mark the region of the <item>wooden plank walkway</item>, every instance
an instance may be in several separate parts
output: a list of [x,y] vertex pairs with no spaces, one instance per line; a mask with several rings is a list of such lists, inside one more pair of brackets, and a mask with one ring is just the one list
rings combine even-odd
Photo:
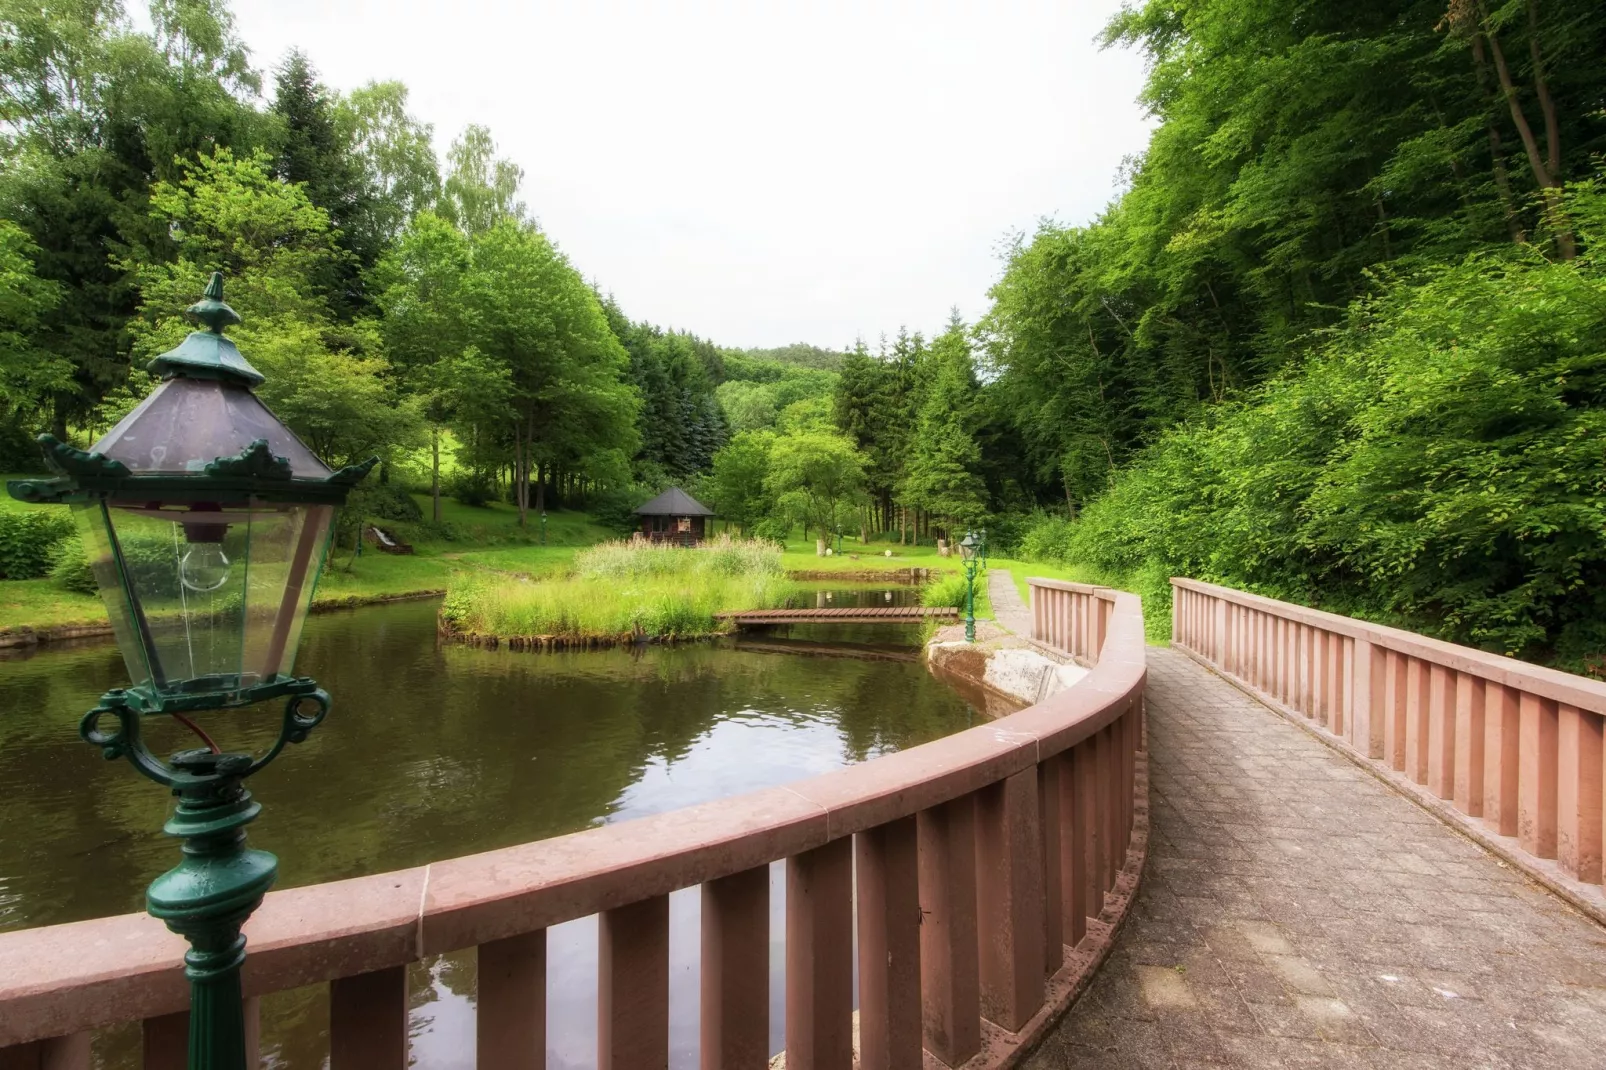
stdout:
[[959,611],[953,607],[903,606],[884,606],[880,607],[841,607],[737,611],[715,614],[718,619],[732,620],[739,625],[806,623],[868,623],[903,624],[922,621],[928,619],[959,620]]

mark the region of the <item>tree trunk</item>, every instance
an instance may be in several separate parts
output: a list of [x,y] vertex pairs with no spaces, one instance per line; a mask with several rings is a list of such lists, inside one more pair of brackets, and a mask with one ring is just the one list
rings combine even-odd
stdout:
[[[1558,256],[1563,260],[1572,260],[1576,255],[1576,241],[1563,209],[1562,183],[1559,174],[1560,156],[1559,133],[1553,132],[1550,125],[1554,118],[1554,107],[1545,108],[1549,95],[1538,63],[1539,55],[1537,40],[1530,42],[1536,64],[1535,75],[1536,85],[1540,87],[1542,111],[1547,111],[1547,147],[1543,154],[1523,109],[1500,43],[1495,34],[1486,30],[1485,35],[1488,41],[1502,92],[1521,140],[1536,182],[1540,186],[1545,205],[1545,214],[1555,235]],[[1549,165],[1552,159],[1557,166],[1554,172]]]
[[440,474],[440,451],[439,446],[440,430],[437,426],[432,428],[432,518],[435,523],[441,523],[442,517]]

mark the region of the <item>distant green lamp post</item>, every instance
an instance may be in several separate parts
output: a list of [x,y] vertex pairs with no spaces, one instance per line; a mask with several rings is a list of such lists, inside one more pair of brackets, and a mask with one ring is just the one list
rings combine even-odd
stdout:
[[967,581],[966,600],[966,641],[975,642],[974,589],[976,576],[979,568],[985,568],[985,536],[978,537],[975,532],[967,532],[959,544]]
[[541,532],[541,546],[547,546],[547,528],[548,516],[544,509],[540,514]]
[[[243,784],[291,743],[301,743],[326,715],[331,701],[312,679],[292,675],[296,648],[339,507],[377,460],[331,472],[252,392],[264,379],[221,332],[241,319],[222,299],[222,277],[214,273],[203,298],[187,314],[205,326],[148,365],[164,381],[86,454],[44,434],[38,438],[54,478],[8,482],[7,490],[18,501],[71,505],[132,684],[106,693],[80,723],[80,734],[110,761],[125,756],[140,773],[174,792],[179,804],[163,830],[183,840],[183,861],[150,884],[148,911],[190,942],[185,971],[191,983],[189,1070],[244,1070],[246,1061],[240,970],[246,950],[241,928],[276,878],[276,856],[246,847],[244,829],[261,811]],[[222,751],[191,716],[275,699],[286,700],[275,742],[260,755]],[[142,724],[165,715],[183,724],[206,745],[161,761],[141,741]]]

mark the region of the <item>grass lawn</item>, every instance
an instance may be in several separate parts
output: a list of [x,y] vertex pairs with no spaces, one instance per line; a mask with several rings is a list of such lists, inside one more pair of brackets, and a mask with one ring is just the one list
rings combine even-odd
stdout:
[[[531,513],[529,530],[518,528],[516,508],[498,502],[479,509],[443,498],[443,518],[457,538],[450,541],[421,539],[414,543],[414,555],[386,555],[367,545],[359,558],[348,549],[337,549],[319,581],[314,605],[351,605],[384,598],[445,589],[453,576],[461,573],[498,572],[535,576],[564,571],[576,550],[610,536],[585,513],[554,510],[548,513],[547,546],[540,546],[539,514]],[[105,624],[106,616],[100,597],[66,591],[48,579],[0,581],[0,630]],[[0,512],[63,508],[55,505],[30,505],[0,494]],[[415,495],[427,517],[431,511],[428,495]],[[0,477],[0,481],[25,477],[14,474]]]
[[[501,573],[533,578],[559,576],[567,571],[577,550],[614,536],[582,511],[549,510],[546,546],[541,545],[539,513],[531,512],[527,529],[518,528],[516,507],[499,502],[475,508],[443,497],[442,516],[454,539],[427,538],[428,526],[398,525],[414,536],[412,556],[386,555],[367,545],[359,558],[348,549],[337,550],[319,581],[315,605],[350,605],[384,598],[446,589],[456,577]],[[938,557],[935,545],[905,545],[879,540],[864,545],[845,537],[841,556],[816,557],[814,541],[794,538],[786,542],[781,565],[788,572],[854,573],[923,568],[946,574],[962,574],[960,556]],[[47,579],[0,581],[0,629],[104,624],[106,617],[99,598],[65,591]],[[1030,575],[1093,583],[1094,577],[1077,568],[994,558],[991,566],[1009,569],[1024,599]],[[0,495],[0,511],[61,508],[25,504]],[[991,616],[984,584],[977,591],[977,616]],[[428,495],[413,495],[428,518],[432,507]]]

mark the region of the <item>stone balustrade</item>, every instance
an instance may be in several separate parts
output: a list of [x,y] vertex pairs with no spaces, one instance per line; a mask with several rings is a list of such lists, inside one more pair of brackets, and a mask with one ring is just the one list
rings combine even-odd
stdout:
[[[1141,874],[1147,827],[1147,773],[1143,749],[1144,627],[1137,598],[1108,590],[1033,580],[1036,638],[1092,666],[1084,680],[1038,705],[943,739],[798,783],[569,835],[411,869],[271,893],[246,927],[250,952],[242,981],[251,1004],[267,993],[327,982],[331,1070],[401,1070],[408,1064],[408,964],[471,946],[478,952],[477,1063],[500,1070],[532,1070],[545,1066],[546,929],[592,914],[599,917],[597,1065],[605,1070],[650,1070],[668,1065],[669,893],[701,887],[700,1058],[707,1070],[765,1067],[770,1058],[770,866],[785,864],[785,1052],[790,1070],[920,1067],[924,1050],[948,1066],[1012,1066],[1069,1004],[1107,951]],[[180,968],[184,943],[146,915],[130,915],[0,934],[0,1066],[33,1070],[88,1070],[90,1030],[143,1020],[146,1070],[182,1068],[188,991]],[[859,1012],[853,1006],[854,961],[858,966]]]
[[1606,923],[1606,898],[1602,897],[1603,726],[1606,722],[1606,683],[1398,630],[1187,579],[1173,579],[1173,644],[1258,697],[1309,726],[1409,794]]

